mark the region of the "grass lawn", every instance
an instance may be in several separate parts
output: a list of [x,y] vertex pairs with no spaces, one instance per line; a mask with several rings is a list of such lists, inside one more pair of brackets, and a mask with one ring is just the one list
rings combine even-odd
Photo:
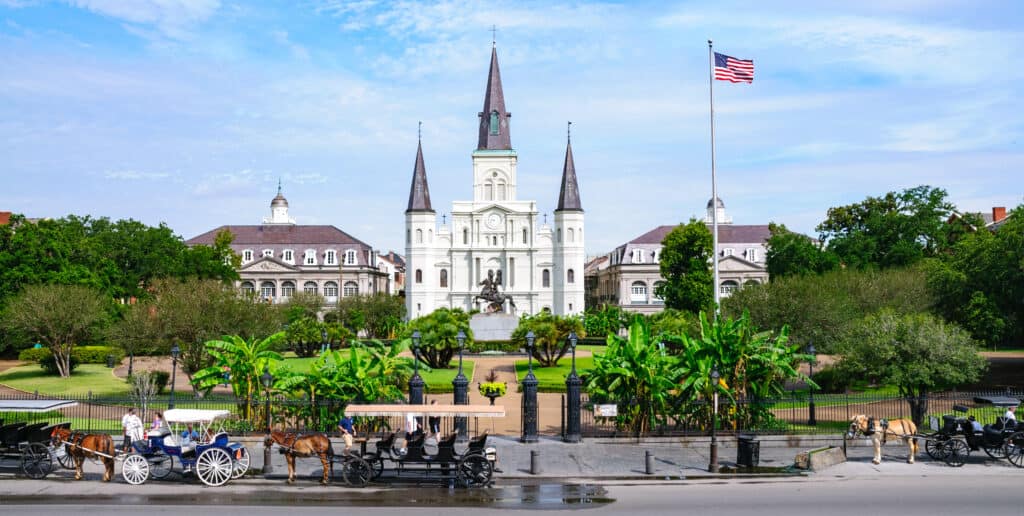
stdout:
[[[450,362],[451,369],[433,369],[426,371],[421,366],[420,375],[424,381],[426,386],[425,391],[428,393],[446,393],[453,392],[452,382],[458,372],[458,358]],[[464,374],[472,385],[473,380],[475,365],[473,361],[463,359],[463,370]]]
[[[555,367],[538,367],[534,361],[534,374],[538,380],[538,390],[542,392],[565,392],[565,380],[571,369],[571,357],[564,357]],[[577,357],[576,364],[577,374],[582,375],[588,370],[593,368],[593,357]],[[516,360],[515,367],[518,382],[521,383],[528,370],[528,360]]]
[[81,364],[73,372],[70,378],[63,378],[53,375],[48,375],[35,363],[12,368],[0,373],[0,383],[19,390],[31,393],[38,390],[40,394],[55,396],[84,397],[90,392],[95,396],[120,396],[127,395],[129,391],[129,385],[125,380],[114,376],[112,370],[101,364]]

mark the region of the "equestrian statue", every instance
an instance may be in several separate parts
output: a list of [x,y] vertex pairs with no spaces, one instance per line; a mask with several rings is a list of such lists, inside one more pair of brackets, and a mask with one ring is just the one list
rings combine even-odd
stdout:
[[485,313],[501,313],[505,311],[504,306],[507,300],[514,314],[515,305],[510,295],[499,292],[498,287],[502,286],[502,271],[498,270],[496,274],[494,270],[489,270],[487,277],[478,284],[484,287],[480,294],[475,296],[474,300],[481,299],[489,303],[484,310]]

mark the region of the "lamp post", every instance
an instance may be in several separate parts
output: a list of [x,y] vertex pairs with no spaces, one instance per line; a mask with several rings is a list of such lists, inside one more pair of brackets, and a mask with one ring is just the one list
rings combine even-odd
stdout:
[[175,405],[174,402],[176,371],[176,363],[177,359],[180,354],[180,347],[175,342],[170,351],[172,359],[172,365],[171,386],[168,407],[168,409],[173,409]]
[[580,412],[581,408],[581,387],[582,381],[576,372],[575,353],[578,337],[575,332],[571,332],[568,337],[569,344],[572,358],[571,366],[571,370],[566,380],[567,400],[566,431],[564,438],[565,442],[576,443],[581,441],[580,422],[581,416]]
[[328,333],[325,327],[321,331],[321,335],[322,339],[321,344],[321,354],[325,352],[328,347],[328,339],[327,341]]
[[532,369],[532,354],[535,338],[535,334],[531,331],[526,334],[526,341],[528,357],[528,372],[522,382],[523,395],[522,398],[522,432],[521,441],[525,443],[532,443],[538,441],[537,427],[538,425],[538,414],[537,395],[538,381]]
[[414,357],[414,373],[408,382],[409,388],[409,404],[416,405],[423,404],[423,398],[424,382],[418,371],[418,352],[421,340],[421,334],[418,330],[413,332],[411,339],[411,346]]
[[720,377],[717,367],[714,367],[711,373],[712,388],[714,389],[713,396],[713,406],[712,419],[711,438],[708,471],[715,474],[719,471],[718,456],[717,431],[718,394],[717,389]]
[[[265,366],[265,369],[260,378],[262,384],[265,388],[265,408],[268,436],[272,428],[272,418],[270,406],[270,395],[269,390],[272,384],[273,378],[269,370],[269,366]],[[263,471],[264,475],[272,474],[272,464],[271,445],[265,445],[264,454],[264,460]]]
[[[808,426],[816,426],[815,405],[813,395],[813,386],[809,386],[809,403],[808,405],[809,413]],[[813,366],[816,360],[816,355],[815,357],[816,350],[812,342],[808,345],[807,352],[811,357],[808,362],[809,368],[809,378],[813,378]]]
[[[469,382],[463,371],[463,350],[465,345],[466,337],[464,331],[460,330],[456,337],[459,349],[459,369],[457,374],[452,382],[454,390],[454,405],[468,405],[468,388]],[[464,441],[468,440],[467,429],[467,418],[463,416],[455,417],[455,426],[458,441]]]

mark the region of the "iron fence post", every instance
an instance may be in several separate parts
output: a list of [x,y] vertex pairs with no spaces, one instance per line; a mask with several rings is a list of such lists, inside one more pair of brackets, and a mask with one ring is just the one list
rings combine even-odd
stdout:
[[528,358],[528,373],[524,378],[522,384],[523,393],[522,402],[522,432],[521,441],[525,443],[533,443],[538,441],[538,414],[537,397],[538,381],[532,369],[532,352],[535,334],[531,331],[526,334]]

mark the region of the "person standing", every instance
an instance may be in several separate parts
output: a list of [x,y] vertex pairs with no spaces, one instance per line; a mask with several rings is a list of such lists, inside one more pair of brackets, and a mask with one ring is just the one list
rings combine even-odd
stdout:
[[132,442],[143,440],[143,424],[140,418],[137,416],[134,408],[129,408],[127,412],[122,419],[122,425],[125,437],[123,448],[126,452],[130,450],[130,446]]
[[354,424],[352,416],[343,416],[339,422],[338,427],[341,433],[344,444],[343,454],[347,455],[351,449],[355,435]]
[[1012,422],[1016,425],[1016,420],[1015,413],[1017,406],[1012,406],[1008,407],[1003,417],[1008,421],[1006,422]]
[[[440,430],[441,416],[432,415],[428,417],[428,430],[436,439],[438,435]],[[435,399],[430,402],[431,405],[437,405],[437,400]]]

